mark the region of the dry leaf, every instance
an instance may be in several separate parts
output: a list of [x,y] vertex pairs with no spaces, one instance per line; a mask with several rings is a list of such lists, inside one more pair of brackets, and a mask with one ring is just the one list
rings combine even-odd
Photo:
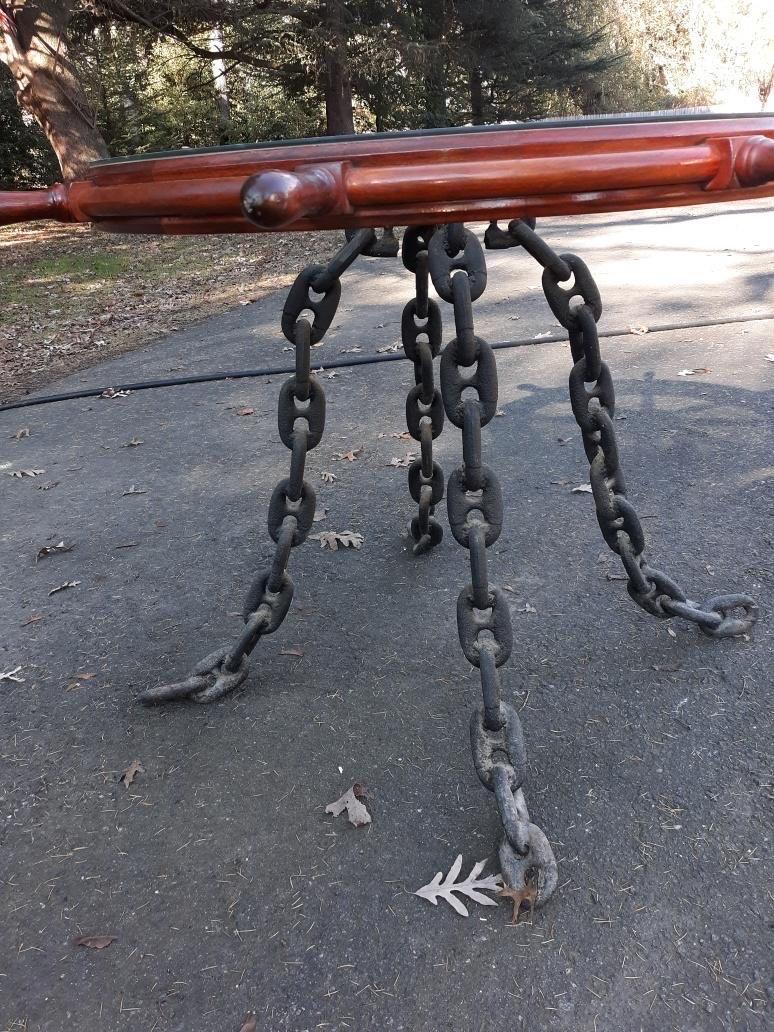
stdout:
[[118,938],[113,935],[93,935],[89,936],[79,936],[72,939],[71,942],[72,946],[77,947],[81,946],[94,949],[103,949],[111,945]]
[[636,335],[643,335],[649,333],[649,327],[642,325],[633,325],[629,327],[630,333]]
[[131,448],[139,446],[145,442],[141,439],[137,438],[133,436],[129,441],[120,446],[126,448]]
[[122,496],[133,495],[141,495],[147,493],[146,489],[141,489],[132,484],[128,489],[122,492]]
[[82,582],[79,580],[74,580],[72,581],[68,581],[58,586],[53,588],[48,592],[48,596],[51,596],[56,593],[78,586]]
[[6,475],[11,476],[9,477],[20,479],[26,477],[32,478],[46,473],[46,469],[22,469],[20,470],[7,472]]
[[352,462],[364,451],[362,446],[354,450],[342,453],[333,453],[333,458],[336,460],[344,460]]
[[542,339],[553,336],[553,331],[544,331],[544,332],[536,334],[533,339],[537,340]]
[[501,409],[497,409],[495,413],[496,418],[497,417],[502,417],[506,415],[506,414],[505,410]]
[[320,478],[326,483],[332,484],[337,480],[337,476],[331,472],[327,471],[322,471],[320,474]]
[[468,917],[468,908],[452,894],[457,892],[476,902],[489,906],[497,906],[495,900],[483,894],[486,891],[499,891],[502,882],[501,875],[490,875],[483,878],[479,877],[485,868],[487,860],[476,862],[465,881],[455,882],[462,868],[462,854],[458,855],[445,879],[439,871],[429,883],[413,893],[436,905],[439,897],[445,899],[459,915]]
[[59,485],[59,481],[49,482],[44,484],[36,485],[36,489],[40,490],[47,491]]
[[[357,796],[364,794],[361,787],[355,784],[335,802],[326,806],[325,812],[337,817],[346,810],[349,822],[356,827],[363,826],[371,822],[372,818],[365,806]],[[361,790],[358,794],[357,789]]]
[[561,437],[557,437],[557,441],[560,445],[564,445],[569,442],[573,439],[570,437],[565,438]]
[[17,441],[30,436],[30,432],[29,428],[26,427],[18,429],[14,434],[10,436],[10,439]]
[[280,651],[280,655],[288,656],[301,657],[304,655],[303,650],[300,645],[294,645]]
[[673,638],[677,638],[677,635],[675,631],[670,627],[667,628],[667,633]]
[[407,430],[398,432],[393,432],[389,435],[393,438],[400,440],[411,440],[411,433]]
[[[511,924],[517,924],[521,913],[527,913],[533,909],[537,893],[536,886],[526,886],[522,889],[513,889],[504,885],[498,892],[499,896],[510,899],[512,903],[512,911]],[[527,903],[526,907],[522,906]]]
[[245,1015],[244,1021],[239,1031],[240,1032],[256,1032],[257,1026],[255,1015],[251,1012]]
[[393,457],[386,465],[392,467],[408,467],[415,458],[415,454],[410,453],[402,458]]
[[706,374],[712,371],[710,368],[702,367],[698,367],[696,368],[689,368],[679,371],[677,375],[681,376],[685,376],[699,374]]
[[5,672],[0,672],[0,682],[5,681],[20,683],[24,683],[24,680],[17,675],[22,668],[20,664],[17,667]]
[[377,354],[383,353],[396,352],[400,351],[402,347],[402,342],[395,342],[395,343],[377,348]]
[[82,673],[77,673],[71,677],[71,679],[66,688],[67,691],[72,691],[81,687],[81,683],[89,681],[93,679],[97,676],[95,673],[87,672]]
[[320,541],[322,548],[328,548],[334,551],[338,550],[339,545],[360,550],[364,539],[362,535],[356,532],[348,531],[339,532],[333,531],[325,531],[317,534],[309,535],[309,539]]
[[528,602],[522,607],[517,607],[516,611],[522,613],[537,613],[537,609]]
[[111,387],[107,387],[99,396],[100,398],[105,399],[125,398],[129,396],[130,391],[126,390],[117,390]]
[[146,771],[139,760],[135,759],[123,773],[120,780],[127,788],[132,784],[138,774]]
[[582,484],[571,489],[571,493],[593,493],[592,489],[591,484]]
[[239,301],[240,306],[244,306],[249,305],[255,302],[255,298],[251,298],[247,299],[244,299]]
[[35,561],[37,563],[40,558],[52,555],[58,553],[64,553],[72,551],[74,547],[74,544],[67,545],[64,541],[61,541],[54,545],[41,547],[37,553]]
[[319,522],[323,520],[327,517],[328,512],[327,508],[323,507],[324,508],[317,510],[316,508],[313,518],[313,523]]
[[250,416],[254,415],[255,409],[248,407],[243,408],[239,408],[236,412],[237,416]]
[[358,353],[362,351],[362,348],[359,346],[354,346],[350,348],[340,349],[339,353],[341,354]]

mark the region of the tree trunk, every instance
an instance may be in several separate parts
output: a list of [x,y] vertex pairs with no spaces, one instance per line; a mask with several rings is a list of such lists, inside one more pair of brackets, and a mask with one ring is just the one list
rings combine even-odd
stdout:
[[66,31],[72,12],[72,3],[67,0],[1,0],[0,5],[0,61],[7,66],[12,76],[16,100],[21,110],[32,117],[43,131],[56,155],[64,178],[76,178],[91,161],[109,156],[106,144],[96,125],[95,117],[85,96],[68,52]]
[[482,84],[482,77],[480,68],[475,67],[470,70],[469,77],[470,98],[471,106],[471,120],[474,125],[484,124],[485,120],[484,115],[484,102]]
[[343,0],[328,0],[325,6],[325,16],[328,39],[325,61],[325,78],[324,87],[326,111],[326,134],[330,136],[354,133],[352,85],[347,69],[347,53],[343,14]]
[[[226,62],[220,57],[212,60],[211,65],[216,102],[218,110],[221,143],[226,143],[230,134],[231,120],[230,98],[228,88]],[[219,27],[214,27],[210,30],[209,37],[210,50],[221,54],[223,50],[223,42],[222,33]]]
[[441,44],[445,21],[445,0],[424,0],[423,7],[422,30],[424,41],[424,60],[425,68],[424,79],[426,111],[425,120],[425,127],[429,128],[446,127],[449,123],[447,108],[447,90],[445,80],[445,70]]

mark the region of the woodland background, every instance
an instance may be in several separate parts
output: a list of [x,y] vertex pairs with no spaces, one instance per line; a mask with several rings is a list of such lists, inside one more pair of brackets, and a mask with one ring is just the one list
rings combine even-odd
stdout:
[[455,125],[541,117],[686,107],[756,110],[771,108],[774,73],[774,16],[768,0],[326,0],[0,0],[0,186],[31,186],[78,174],[90,160],[111,155],[301,136]]

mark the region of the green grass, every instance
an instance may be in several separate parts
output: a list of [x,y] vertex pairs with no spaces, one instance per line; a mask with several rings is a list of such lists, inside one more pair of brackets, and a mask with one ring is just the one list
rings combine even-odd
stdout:
[[120,278],[133,263],[133,255],[128,251],[125,253],[81,254],[68,255],[40,260],[29,267],[26,276],[27,282],[32,282],[66,276],[77,278],[112,279]]

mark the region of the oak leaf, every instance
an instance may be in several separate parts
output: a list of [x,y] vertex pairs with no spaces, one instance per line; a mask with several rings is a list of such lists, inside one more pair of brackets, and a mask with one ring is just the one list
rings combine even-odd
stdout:
[[459,915],[469,917],[468,908],[453,894],[458,893],[485,906],[497,906],[496,901],[483,893],[487,891],[497,891],[501,888],[502,879],[500,875],[491,875],[480,877],[486,865],[486,860],[475,863],[466,879],[460,882],[456,881],[462,867],[462,854],[459,853],[445,879],[440,871],[430,882],[413,893],[437,906],[438,898],[445,899]]
[[346,810],[349,822],[356,827],[364,826],[373,820],[365,805],[358,796],[364,794],[361,785],[355,784],[335,802],[327,805],[325,812],[337,817]]

